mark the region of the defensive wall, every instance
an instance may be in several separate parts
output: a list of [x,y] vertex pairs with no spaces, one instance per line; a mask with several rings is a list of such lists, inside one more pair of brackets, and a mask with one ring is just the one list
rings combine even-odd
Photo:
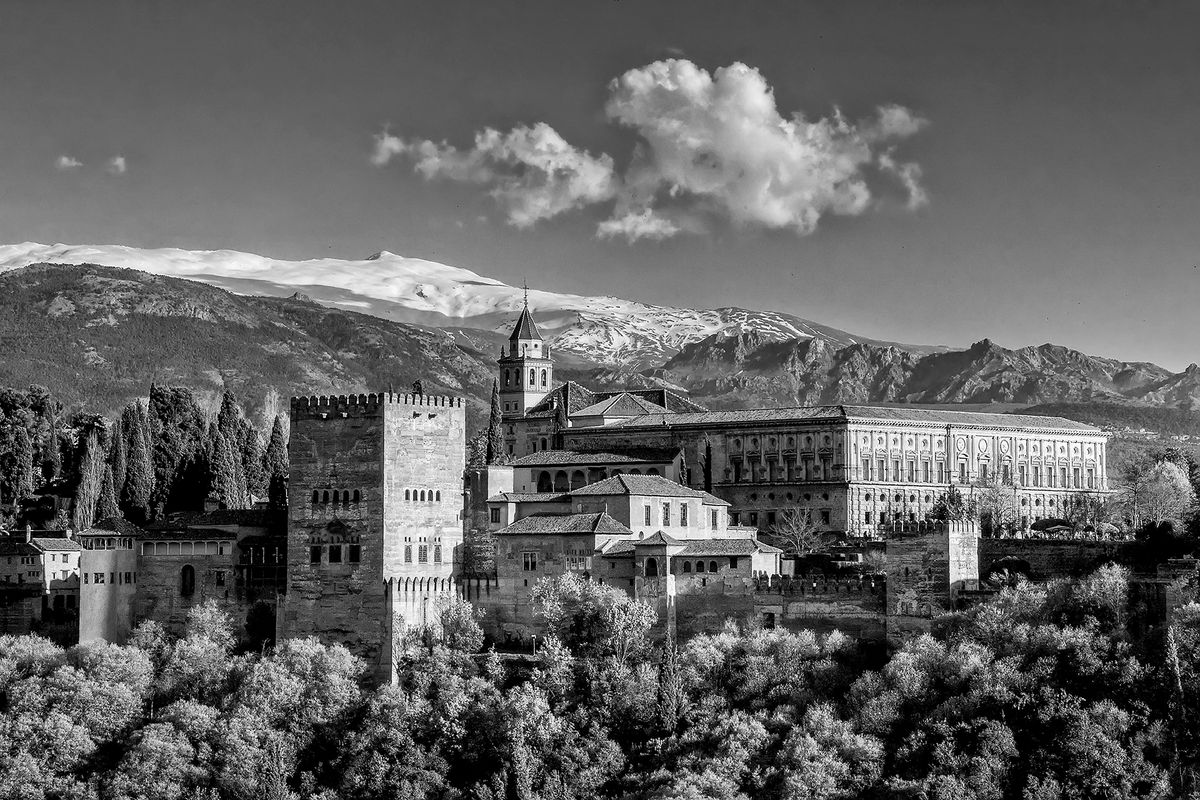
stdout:
[[1131,563],[1139,543],[1130,541],[1013,538],[982,538],[979,543],[979,562],[980,576],[986,578],[994,571],[1006,568],[1011,572],[1022,572],[1035,582],[1061,577],[1080,577],[1109,562]]

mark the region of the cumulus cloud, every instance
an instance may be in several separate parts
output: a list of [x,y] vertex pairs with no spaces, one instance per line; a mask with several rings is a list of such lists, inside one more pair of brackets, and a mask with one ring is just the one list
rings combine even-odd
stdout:
[[127,170],[127,163],[126,158],[122,155],[118,154],[109,159],[107,163],[106,170],[110,175],[116,176],[125,174]]
[[55,168],[61,171],[73,170],[82,166],[82,162],[70,155],[64,154],[58,157],[55,162]]
[[489,127],[477,134],[470,150],[460,150],[452,145],[425,140],[404,141],[385,132],[377,137],[372,161],[380,166],[403,154],[413,161],[415,170],[428,180],[438,178],[487,186],[490,194],[504,210],[511,225],[523,228],[573,209],[611,199],[615,191],[613,161],[608,155],[594,156],[569,144],[550,125],[539,123],[532,126],[517,126],[505,134]]
[[371,162],[381,166],[398,157],[408,158],[426,179],[439,178],[485,186],[506,212],[509,223],[521,228],[583,206],[612,202],[612,212],[597,227],[597,236],[658,240],[689,232],[703,232],[719,221],[740,228],[789,230],[801,236],[812,233],[824,215],[860,215],[875,203],[871,183],[883,177],[899,185],[907,195],[906,207],[913,210],[929,202],[918,163],[898,161],[894,153],[898,142],[917,134],[928,122],[901,105],[882,105],[865,119],[850,121],[836,108],[826,117],[811,119],[796,111],[786,116],[779,111],[773,91],[758,70],[738,62],[710,73],[688,60],[674,57],[631,70],[611,81],[605,110],[609,120],[634,132],[638,142],[623,172],[617,173],[610,155],[594,156],[567,143],[550,125],[517,126],[505,134],[489,127],[476,135],[474,146],[465,152],[445,143],[402,139],[385,132],[377,136]]

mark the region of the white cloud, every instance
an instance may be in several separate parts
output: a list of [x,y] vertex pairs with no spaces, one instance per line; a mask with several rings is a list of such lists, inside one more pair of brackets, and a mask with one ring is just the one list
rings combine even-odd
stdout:
[[[785,118],[778,110],[773,91],[757,70],[738,62],[710,73],[687,60],[669,59],[631,70],[612,82],[606,111],[610,119],[635,131],[643,142],[626,172],[615,215],[598,229],[602,236],[624,235],[630,242],[647,235],[659,239],[668,222],[683,230],[707,227],[710,222],[723,219],[740,228],[788,229],[802,236],[813,232],[825,214],[859,215],[869,208],[872,195],[864,168],[879,161],[879,145],[915,134],[926,123],[903,106],[882,106],[875,117],[853,124],[839,112],[809,122],[799,111]],[[910,164],[890,172],[909,188],[910,197],[920,190],[918,165]],[[648,216],[664,221],[649,229],[619,224],[623,220]]]
[[462,151],[445,143],[401,139],[386,131],[376,136],[372,162],[381,166],[398,157],[407,157],[426,179],[439,178],[485,186],[505,211],[509,223],[522,228],[580,207],[614,201],[611,215],[597,226],[597,235],[630,240],[669,238],[685,232],[703,232],[719,221],[741,228],[789,230],[801,236],[812,233],[826,214],[859,215],[871,207],[874,193],[868,181],[887,175],[905,190],[909,210],[928,203],[919,164],[895,160],[895,143],[918,133],[928,122],[901,105],[882,105],[869,118],[852,123],[837,108],[828,116],[809,121],[802,113],[780,114],[771,88],[757,70],[739,62],[710,73],[685,59],[675,57],[629,71],[609,84],[608,119],[635,132],[639,140],[623,174],[616,174],[610,155],[594,156],[567,143],[549,124],[521,125],[504,134],[490,127],[477,134],[472,149]]
[[550,125],[539,123],[532,126],[517,126],[505,134],[489,127],[477,134],[472,149],[462,151],[449,144],[415,140],[406,142],[385,132],[376,137],[376,149],[371,161],[381,166],[400,154],[412,158],[415,170],[428,180],[439,178],[488,186],[490,194],[504,210],[511,225],[523,228],[573,209],[611,199],[615,191],[612,158],[606,155],[595,157],[569,144]]
[[122,155],[118,154],[109,159],[107,163],[106,170],[111,176],[124,175],[127,171],[127,159]]
[[55,168],[61,171],[73,170],[82,166],[82,162],[70,155],[64,154],[58,157],[55,162]]

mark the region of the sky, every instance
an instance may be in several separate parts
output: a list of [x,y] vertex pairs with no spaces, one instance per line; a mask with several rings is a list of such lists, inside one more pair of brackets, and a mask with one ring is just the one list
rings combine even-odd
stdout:
[[682,306],[778,309],[868,337],[962,347],[986,337],[1011,348],[1050,341],[1114,359],[1154,361],[1177,371],[1200,357],[1200,4],[1177,2],[858,2],[672,2],[649,0],[479,2],[72,2],[0,2],[0,241],[243,250],[281,258],[362,257],[381,250],[453,264],[518,285]]

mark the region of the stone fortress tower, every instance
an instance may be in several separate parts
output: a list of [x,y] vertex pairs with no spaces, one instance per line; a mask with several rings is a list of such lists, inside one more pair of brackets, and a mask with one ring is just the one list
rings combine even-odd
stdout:
[[977,523],[971,519],[940,521],[899,522],[888,528],[886,543],[887,570],[885,610],[888,640],[897,645],[909,636],[930,632],[935,618],[956,610],[964,593],[979,589],[979,532]]
[[526,290],[525,304],[509,338],[508,351],[502,350],[498,361],[502,412],[505,417],[523,418],[527,412],[543,400],[553,387],[553,363],[550,358],[549,346],[544,342],[529,310]]
[[279,609],[277,631],[279,638],[316,636],[327,642],[340,642],[366,661],[379,680],[389,680],[394,670],[393,644],[405,628],[435,623],[439,601],[453,597],[462,553],[463,466],[465,462],[465,409],[460,398],[385,393],[342,396],[292,398],[289,452],[287,594]]

